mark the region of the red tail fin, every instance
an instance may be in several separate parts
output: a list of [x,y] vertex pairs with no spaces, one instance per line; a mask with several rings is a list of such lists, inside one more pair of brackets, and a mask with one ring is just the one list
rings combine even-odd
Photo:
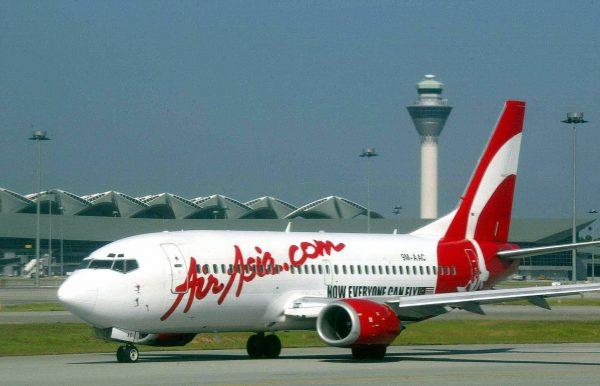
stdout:
[[517,101],[507,101],[496,127],[478,163],[456,211],[417,231],[412,234],[434,235],[443,236],[442,241],[454,241],[466,239],[474,239],[480,241],[506,242],[508,237],[521,139],[525,108],[525,102]]

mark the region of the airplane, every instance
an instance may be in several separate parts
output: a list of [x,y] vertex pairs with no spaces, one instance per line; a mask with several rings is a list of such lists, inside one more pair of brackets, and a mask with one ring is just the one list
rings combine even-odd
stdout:
[[484,314],[481,305],[523,299],[539,307],[550,308],[546,298],[600,290],[600,283],[503,289],[494,289],[495,285],[514,273],[523,257],[600,245],[598,241],[522,249],[508,241],[509,230],[525,109],[524,101],[507,100],[495,129],[455,210],[410,234],[363,234],[241,231],[186,231],[143,234],[112,242],[93,252],[59,288],[58,297],[72,313],[93,326],[97,337],[122,343],[116,353],[118,363],[138,362],[139,352],[136,345],[181,346],[190,342],[197,333],[252,332],[245,347],[250,358],[278,358],[282,349],[276,331],[315,330],[322,341],[331,346],[350,348],[354,359],[383,359],[388,346],[408,325],[458,309]]

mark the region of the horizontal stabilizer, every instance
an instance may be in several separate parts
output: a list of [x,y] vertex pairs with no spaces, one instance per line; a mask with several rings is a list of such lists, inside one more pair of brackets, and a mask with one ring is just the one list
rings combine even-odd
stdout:
[[503,259],[510,260],[518,260],[527,257],[539,255],[559,252],[576,249],[594,247],[600,246],[600,241],[590,241],[592,242],[587,242],[566,244],[549,246],[518,249],[497,252],[497,256]]

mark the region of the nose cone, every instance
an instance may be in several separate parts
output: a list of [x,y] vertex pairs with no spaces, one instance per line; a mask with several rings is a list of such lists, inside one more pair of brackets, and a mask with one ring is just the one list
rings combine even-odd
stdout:
[[58,291],[58,297],[68,310],[77,316],[85,320],[89,320],[95,306],[98,292],[98,287],[91,281],[86,279],[80,275],[75,274],[68,278],[60,287]]

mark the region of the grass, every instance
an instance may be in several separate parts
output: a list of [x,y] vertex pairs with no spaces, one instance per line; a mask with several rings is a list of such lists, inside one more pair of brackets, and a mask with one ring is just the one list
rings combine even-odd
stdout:
[[[409,326],[395,341],[394,345],[459,344],[575,343],[600,343],[600,321],[568,322],[554,321],[550,323],[543,321],[439,321],[431,320]],[[94,352],[114,352],[119,344],[114,342],[105,342],[94,337],[91,326],[74,323],[56,323],[54,324],[14,324],[0,325],[0,356],[79,353]],[[209,349],[244,348],[249,333],[221,333],[218,337],[213,334],[199,334],[188,346],[172,348],[178,350],[196,350]],[[279,332],[283,347],[305,347],[324,346],[314,331]],[[168,350],[170,348],[142,347],[142,351]]]
[[36,303],[24,304],[4,305],[0,307],[0,312],[21,312],[44,311],[65,311],[64,306],[60,303],[54,302],[52,303]]

